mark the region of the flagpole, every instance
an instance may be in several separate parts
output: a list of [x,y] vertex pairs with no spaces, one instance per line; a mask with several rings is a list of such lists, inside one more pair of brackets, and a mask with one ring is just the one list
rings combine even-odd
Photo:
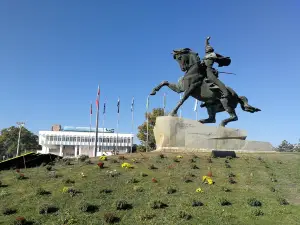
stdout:
[[[133,135],[134,120],[134,98],[133,96],[131,109],[132,115],[132,124],[131,131],[131,135]],[[133,143],[132,142],[134,141],[131,141],[131,152],[132,154],[133,147]]]
[[101,151],[101,155],[103,155],[103,151],[104,141],[104,126],[105,122],[104,124],[105,118],[105,109],[106,103],[104,103],[103,117],[102,126],[102,144]]
[[98,141],[98,131],[99,115],[99,106],[100,92],[100,88],[98,84],[98,89],[96,103],[97,107],[96,120],[96,133],[95,144],[94,157],[98,156],[97,155],[97,149],[98,145],[97,147]]
[[91,133],[92,119],[92,103],[91,101],[91,105],[90,108],[91,106],[90,111],[90,123],[89,138],[89,151],[90,153],[91,141]]
[[149,102],[149,96],[148,94],[146,108],[147,109],[146,112],[147,126],[146,142],[146,152],[148,152],[148,148],[149,134],[149,118],[148,114]]
[[[120,104],[120,100],[118,97],[118,101],[117,108],[118,106],[117,111],[117,115],[118,113],[117,120],[117,135],[116,144],[116,148],[114,148],[118,150],[118,140],[119,126],[119,110]],[[115,153],[116,155],[116,150]]]

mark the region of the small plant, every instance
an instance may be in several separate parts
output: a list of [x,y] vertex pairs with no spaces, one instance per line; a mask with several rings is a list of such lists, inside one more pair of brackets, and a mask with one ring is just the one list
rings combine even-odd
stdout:
[[165,155],[163,154],[159,154],[159,158],[162,159],[166,158],[165,157]]
[[140,216],[140,220],[143,221],[150,220],[154,218],[155,216],[155,214],[150,214],[146,213],[146,214]]
[[66,165],[71,165],[71,161],[73,161],[69,158],[63,158],[63,164]]
[[213,163],[212,158],[208,157],[210,158],[207,158],[207,162],[209,163]]
[[273,177],[270,178],[272,182],[277,182],[277,179]]
[[179,218],[187,220],[189,220],[193,217],[191,215],[184,211],[179,211],[179,216],[178,214]]
[[225,192],[231,192],[231,190],[225,187],[222,187],[221,190]]
[[16,177],[19,181],[20,180],[26,179],[25,175],[22,173],[17,173]]
[[195,163],[196,161],[192,158],[187,161],[190,163]]
[[156,168],[153,164],[149,166],[149,169],[152,170],[157,169],[157,166]]
[[248,205],[249,205],[253,207],[258,207],[262,205],[262,203],[258,200],[255,198],[251,198],[247,200]]
[[134,168],[131,164],[127,163],[122,163],[121,167],[124,168],[129,169]]
[[51,171],[52,170],[52,166],[51,165],[47,165],[46,168],[47,171]]
[[112,192],[112,190],[110,189],[104,189],[100,190],[100,193],[104,193],[107,194]]
[[279,164],[283,164],[283,162],[279,160],[279,161],[276,162]]
[[50,178],[58,178],[58,174],[57,176],[56,171],[50,171],[48,174]]
[[149,176],[145,173],[141,172],[140,175],[140,176],[144,177]]
[[129,178],[131,179],[127,180],[126,184],[127,182],[127,184],[134,183],[138,183],[139,181],[138,180],[134,178]]
[[95,205],[90,204],[84,201],[80,203],[79,206],[79,210],[83,212],[92,213],[94,213],[99,210],[99,207]]
[[78,159],[82,162],[87,161],[85,160],[89,159],[89,156],[87,155],[80,155]]
[[133,187],[134,191],[139,192],[143,192],[144,190],[142,187],[138,186],[134,186],[134,189]]
[[120,217],[119,219],[114,213],[113,213],[108,212],[104,213],[104,221],[109,224],[111,224],[116,223],[120,221]]
[[228,182],[231,184],[235,184],[237,182],[231,177],[229,177]]
[[278,201],[280,205],[289,205],[288,201],[285,199],[281,197],[280,197],[276,200]]
[[128,201],[122,200],[118,200],[120,201],[116,201],[115,206],[116,204],[116,209],[119,210],[127,210],[132,208],[132,205],[127,202]]
[[88,159],[84,161],[84,164],[87,165],[93,164],[91,160],[89,159]]
[[226,156],[226,159],[232,160],[234,158],[231,156]]
[[3,215],[11,215],[16,213],[18,211],[16,209],[12,208],[3,208],[2,211]]
[[232,205],[231,202],[230,202],[225,198],[220,198],[219,201],[220,205],[223,206],[227,206]]
[[181,161],[177,158],[174,158],[173,161],[178,163],[179,162]]
[[235,177],[235,173],[234,175],[231,171],[228,175],[229,178],[234,177]]
[[261,211],[263,210],[257,209],[256,209],[252,211],[252,214],[255,216],[261,216],[265,214]]
[[176,192],[176,189],[172,187],[167,187],[167,192],[168,194],[172,194]]
[[194,164],[192,164],[191,167],[191,169],[200,169]]
[[101,156],[100,155],[99,160],[103,161],[107,161],[107,156],[103,156],[105,155]]
[[52,194],[50,192],[45,190],[42,188],[38,188],[36,192],[37,195],[47,195]]
[[204,204],[203,203],[199,201],[193,200],[192,204],[192,208],[193,207],[203,206]]
[[117,177],[121,174],[115,170],[113,171],[107,171],[106,174],[107,176],[112,177]]
[[27,223],[26,219],[24,217],[18,216],[20,217],[17,217],[13,224],[16,225],[26,225]]
[[68,178],[69,179],[64,180],[64,183],[67,184],[74,184],[75,182],[75,181]]
[[99,162],[98,164],[97,162],[97,166],[101,169],[105,168],[104,167],[104,163],[103,162]]
[[156,200],[151,202],[150,201],[149,206],[153,209],[160,209],[168,207],[168,205],[164,203],[159,200]]
[[56,207],[52,205],[48,204],[41,204],[43,205],[39,206],[39,214],[49,214],[57,212],[59,209]]
[[157,180],[154,178],[151,179],[152,183],[157,183]]
[[64,193],[69,193],[71,197],[73,197],[78,193],[80,193],[78,191],[72,188],[68,187],[64,187],[62,191]]
[[273,187],[271,187],[270,190],[271,192],[275,192],[277,190]]
[[228,161],[226,158],[225,163],[229,163],[229,159]]
[[262,157],[258,157],[257,159],[262,162],[265,162],[263,158]]
[[228,164],[225,164],[226,169],[227,168],[231,168],[232,167]]
[[127,159],[123,156],[118,156],[118,159],[120,160],[124,160]]

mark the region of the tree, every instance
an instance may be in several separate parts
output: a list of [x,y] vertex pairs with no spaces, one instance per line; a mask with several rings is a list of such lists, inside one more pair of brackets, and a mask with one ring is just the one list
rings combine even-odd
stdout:
[[[2,158],[3,155],[7,155],[9,154],[16,155],[19,132],[19,127],[12,126],[8,128],[6,128],[1,130],[0,139],[0,157]],[[34,134],[28,130],[24,127],[22,127],[20,139],[19,154],[21,154],[25,152],[26,151],[33,151],[37,150],[41,148],[39,144],[38,143],[38,136]]]
[[276,148],[277,151],[284,152],[293,152],[294,150],[294,145],[285,140]]
[[[156,121],[156,117],[160,116],[164,116],[164,109],[160,108],[156,108],[150,113],[145,113],[145,117],[146,121],[141,125],[138,128],[138,132],[137,136],[143,146],[146,146],[147,142],[147,115],[148,117],[149,122],[148,127],[148,146],[150,150],[152,150],[156,149],[156,144],[154,135],[153,130]],[[143,147],[142,146],[138,146],[138,151],[142,151],[143,149]]]

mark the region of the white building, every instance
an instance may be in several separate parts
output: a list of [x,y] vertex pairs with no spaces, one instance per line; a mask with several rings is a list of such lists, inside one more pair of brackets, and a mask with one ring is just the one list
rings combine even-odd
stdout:
[[[87,155],[94,158],[95,143],[95,136],[96,138],[95,128],[92,129],[92,132],[89,132],[89,128],[85,127],[65,127],[61,129],[60,125],[56,125],[60,128],[53,126],[51,131],[39,131],[39,143],[42,147],[42,150],[37,153],[50,153],[66,157],[76,157],[80,155]],[[98,133],[97,156],[99,156],[103,153],[107,153],[115,151],[120,154],[130,152],[133,144],[133,134],[129,134],[115,133],[113,129],[100,129],[99,127]]]

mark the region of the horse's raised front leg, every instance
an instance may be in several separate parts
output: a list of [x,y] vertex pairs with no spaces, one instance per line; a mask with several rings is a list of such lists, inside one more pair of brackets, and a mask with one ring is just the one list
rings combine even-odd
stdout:
[[168,86],[171,90],[177,93],[182,93],[183,91],[178,84],[172,83],[167,82],[169,81],[164,81],[162,82],[158,85],[158,86],[154,88],[150,94],[151,95],[155,95],[157,91],[158,92],[163,86]]

